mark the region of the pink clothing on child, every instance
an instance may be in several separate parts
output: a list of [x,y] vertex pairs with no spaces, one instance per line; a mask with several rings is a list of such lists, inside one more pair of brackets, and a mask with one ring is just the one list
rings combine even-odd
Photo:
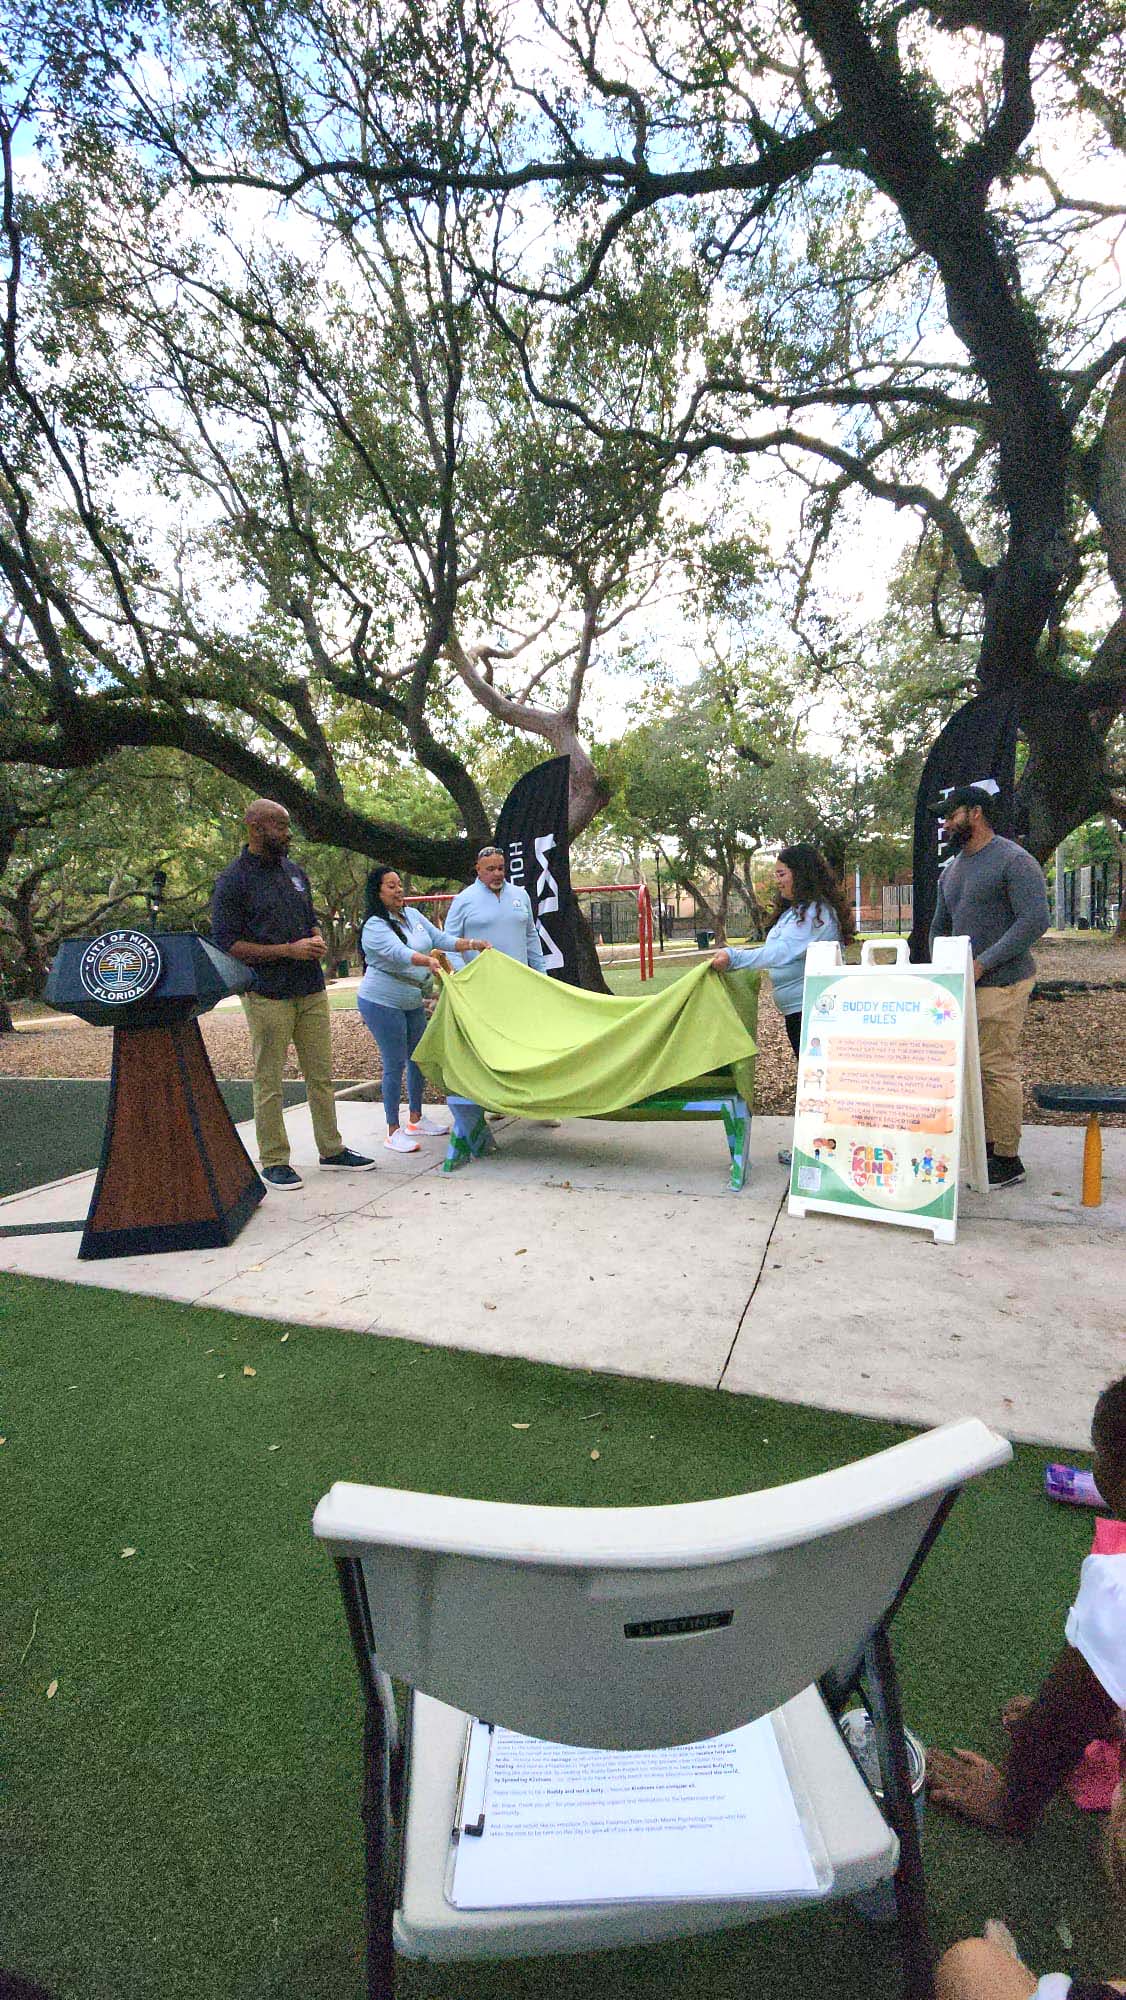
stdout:
[[1114,1555],[1126,1553],[1126,1522],[1112,1519],[1105,1515],[1098,1518],[1095,1523],[1091,1553],[1099,1555]]

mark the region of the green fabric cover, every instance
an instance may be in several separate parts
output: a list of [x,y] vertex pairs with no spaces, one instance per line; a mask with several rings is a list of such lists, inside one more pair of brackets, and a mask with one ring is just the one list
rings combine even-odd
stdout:
[[594,994],[548,978],[493,950],[442,981],[439,1003],[416,1050],[415,1060],[435,1087],[499,1111],[529,1117],[606,1117],[645,1098],[720,1069],[750,1064],[755,1052],[754,1040],[725,978],[702,964],[650,997],[624,998]]

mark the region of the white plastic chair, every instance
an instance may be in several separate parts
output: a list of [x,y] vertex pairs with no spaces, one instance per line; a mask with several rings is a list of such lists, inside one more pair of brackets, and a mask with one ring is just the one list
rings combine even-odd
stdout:
[[[444,1895],[467,1715],[569,1745],[635,1750],[707,1739],[769,1713],[825,1896],[850,1896],[894,1877],[905,1994],[922,2000],[934,1994],[923,1877],[889,1627],[963,1483],[1012,1457],[1010,1444],[977,1420],[963,1420],[817,1477],[743,1496],[657,1508],[567,1509],[502,1504],[337,1483],[317,1506],[313,1529],[336,1561],[365,1697],[364,1768],[369,2000],[393,2000],[395,1954],[443,1961],[591,1950],[740,1926],[779,1911],[778,1901],[660,1901],[478,1911],[455,1908]],[[847,1750],[833,1720],[861,1686],[877,1729],[884,1803],[882,1812]],[[406,1735],[400,1744],[390,1675],[411,1689]]]

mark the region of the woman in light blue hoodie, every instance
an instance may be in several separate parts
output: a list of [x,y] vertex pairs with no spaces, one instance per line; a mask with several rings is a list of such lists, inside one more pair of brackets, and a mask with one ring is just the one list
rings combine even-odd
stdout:
[[716,971],[759,969],[769,973],[776,1005],[781,1013],[795,1058],[799,1050],[806,949],[815,941],[850,943],[856,933],[843,890],[823,856],[814,845],[802,843],[782,849],[775,865],[776,899],[772,925],[763,944],[751,949],[726,948],[715,953],[711,964]]
[[[445,1136],[446,1129],[422,1115],[423,1076],[411,1057],[425,1026],[424,998],[431,989],[431,974],[440,968],[433,955],[436,950],[463,952],[489,949],[485,940],[458,936],[436,928],[422,913],[407,907],[400,877],[391,866],[379,865],[370,870],[365,887],[365,918],[360,941],[366,967],[357,996],[358,1011],[376,1040],[381,1056],[383,1100],[388,1130],[384,1144],[392,1151],[411,1152],[418,1150],[418,1138]],[[399,1123],[404,1069],[407,1080],[409,1117],[404,1130]]]

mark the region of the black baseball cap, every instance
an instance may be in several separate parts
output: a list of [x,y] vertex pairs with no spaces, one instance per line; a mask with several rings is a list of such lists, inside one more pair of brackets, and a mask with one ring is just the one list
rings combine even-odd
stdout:
[[978,785],[963,785],[954,787],[943,796],[931,802],[927,810],[932,814],[946,817],[960,807],[970,808],[980,806],[992,823],[992,813],[997,795]]

